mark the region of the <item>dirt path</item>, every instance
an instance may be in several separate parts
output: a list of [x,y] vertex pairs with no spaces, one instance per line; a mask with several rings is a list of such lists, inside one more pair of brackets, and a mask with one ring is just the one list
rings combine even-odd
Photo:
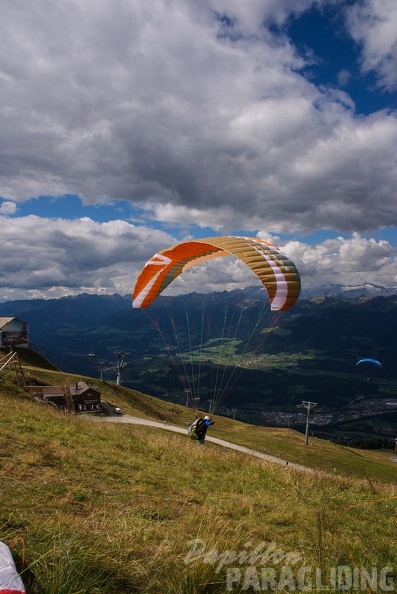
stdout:
[[[214,443],[224,447],[238,451],[277,464],[312,473],[317,471],[311,468],[284,460],[280,458],[255,450],[207,435],[206,441]],[[96,421],[105,422],[143,425],[180,433],[187,436],[187,430],[176,426],[128,415],[123,415],[121,416],[99,417],[91,417],[91,419],[95,419]]]

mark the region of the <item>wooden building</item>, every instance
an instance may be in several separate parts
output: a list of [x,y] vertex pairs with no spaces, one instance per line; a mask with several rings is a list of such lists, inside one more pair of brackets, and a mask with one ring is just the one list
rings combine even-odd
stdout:
[[95,387],[90,385],[83,381],[79,381],[71,386],[27,386],[28,391],[32,394],[40,397],[45,402],[50,403],[63,410],[74,413],[97,412],[101,410],[101,392]]
[[75,407],[78,412],[96,411],[101,408],[101,395],[99,391],[95,387],[90,385],[83,381],[80,381],[75,384],[69,388]]

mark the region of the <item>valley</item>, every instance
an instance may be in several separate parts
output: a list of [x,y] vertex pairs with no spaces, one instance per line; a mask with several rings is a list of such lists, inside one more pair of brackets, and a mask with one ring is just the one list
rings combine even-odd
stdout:
[[[254,288],[206,295],[194,294],[177,297],[161,297],[147,310],[132,310],[130,297],[85,295],[55,300],[35,300],[0,304],[0,316],[11,311],[29,322],[31,345],[64,371],[97,377],[101,374],[105,381],[114,382],[117,374],[117,353],[125,353],[121,376],[123,385],[181,405],[197,406],[252,423],[290,427],[304,431],[305,417],[302,401],[316,402],[311,424],[314,433],[333,439],[393,439],[397,434],[395,405],[397,393],[397,348],[395,338],[397,323],[397,295],[360,296],[352,298],[315,296],[308,300],[300,299],[292,309],[280,316],[269,312],[260,289]],[[369,354],[382,361],[382,369],[356,369],[356,361]]]

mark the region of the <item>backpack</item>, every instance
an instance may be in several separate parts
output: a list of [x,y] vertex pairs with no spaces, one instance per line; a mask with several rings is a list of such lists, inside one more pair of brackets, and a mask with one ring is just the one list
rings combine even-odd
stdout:
[[188,425],[188,431],[187,429],[188,434],[191,438],[192,439],[197,440],[198,438],[198,436],[196,432],[197,425],[202,419],[200,418],[198,419],[197,419]]

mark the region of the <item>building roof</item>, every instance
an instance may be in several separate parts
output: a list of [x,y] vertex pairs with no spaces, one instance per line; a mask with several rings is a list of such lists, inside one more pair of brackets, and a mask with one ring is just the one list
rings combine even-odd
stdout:
[[32,385],[34,386],[27,386],[27,388],[30,392],[35,393],[46,395],[64,395],[67,389],[66,387],[54,386],[36,386]]
[[11,321],[17,318],[13,317],[0,317],[0,328],[2,327]]
[[77,396],[89,390],[99,393],[99,390],[95,387],[91,385],[90,385],[83,381],[80,381],[75,384],[70,386],[70,392],[72,395]]
[[22,323],[23,324],[27,325],[27,322],[24,320],[16,316],[9,316],[1,317],[0,315],[0,328],[7,324],[8,323],[13,322],[11,321],[16,320]]

